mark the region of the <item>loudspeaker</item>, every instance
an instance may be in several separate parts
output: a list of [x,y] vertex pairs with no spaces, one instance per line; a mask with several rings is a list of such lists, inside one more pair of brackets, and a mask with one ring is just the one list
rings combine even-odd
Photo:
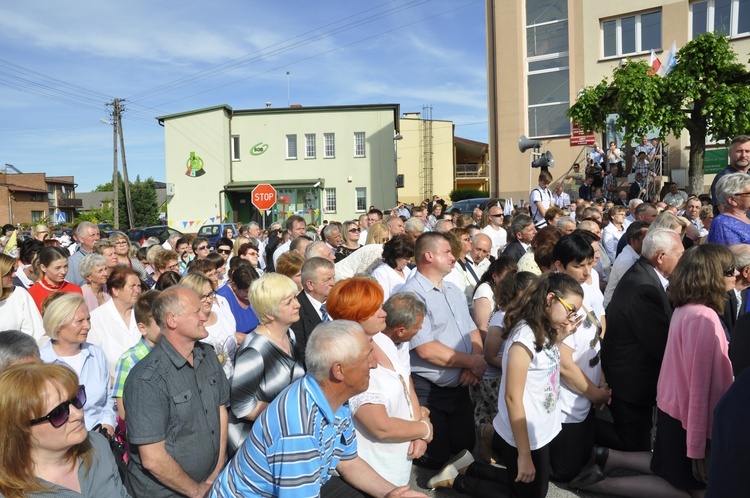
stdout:
[[536,149],[542,147],[542,141],[528,139],[525,135],[520,137],[518,145],[520,152],[524,152],[530,149]]
[[531,163],[532,168],[539,168],[546,169],[554,167],[554,160],[553,156],[551,152],[547,151]]

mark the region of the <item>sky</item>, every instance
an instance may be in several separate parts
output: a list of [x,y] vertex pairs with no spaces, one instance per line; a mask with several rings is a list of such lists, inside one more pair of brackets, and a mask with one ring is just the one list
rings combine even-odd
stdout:
[[112,127],[107,124],[113,98],[124,99],[123,130],[129,177],[165,181],[164,134],[154,117],[224,104],[237,110],[263,108],[268,101],[273,107],[392,103],[401,104],[401,112],[421,112],[425,106],[431,107],[432,118],[454,121],[457,136],[487,142],[487,124],[485,12],[483,0],[320,0],[313,2],[298,0],[255,1],[243,0],[215,0],[211,2],[131,0],[127,2],[32,0],[25,2],[3,2],[0,6],[0,165],[11,164],[24,173],[74,176],[80,193],[112,180]]

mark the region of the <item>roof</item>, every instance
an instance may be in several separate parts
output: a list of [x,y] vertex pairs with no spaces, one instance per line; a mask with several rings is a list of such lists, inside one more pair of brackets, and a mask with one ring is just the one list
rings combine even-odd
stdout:
[[163,121],[169,119],[207,112],[216,111],[214,110],[224,109],[228,111],[228,113],[233,114],[233,109],[229,105],[225,104],[219,105],[203,108],[171,114],[155,117],[159,121]]
[[486,143],[476,141],[459,137],[458,136],[454,136],[454,140],[457,142],[463,143],[469,145],[480,147],[488,148],[488,144]]
[[[97,191],[91,192],[76,192],[76,198],[82,200],[82,207],[78,209],[85,211],[100,209],[103,202],[107,201],[110,202],[113,200],[113,191],[105,191],[101,192]],[[156,188],[157,201],[157,205],[160,206],[166,201],[166,188]]]
[[6,185],[9,191],[20,192],[41,193],[46,194],[49,192],[45,189],[38,189],[27,187],[20,186],[9,184]]
[[73,185],[77,185],[74,180],[74,177],[68,176],[46,176],[45,179],[48,183],[64,184]]

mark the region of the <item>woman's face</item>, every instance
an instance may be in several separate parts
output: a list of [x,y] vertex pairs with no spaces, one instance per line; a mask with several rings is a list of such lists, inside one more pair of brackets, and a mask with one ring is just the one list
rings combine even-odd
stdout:
[[434,206],[433,211],[433,215],[437,218],[442,215],[442,205],[438,204]]
[[83,344],[87,339],[88,332],[91,328],[89,311],[86,305],[82,304],[77,309],[72,320],[68,323],[61,326],[58,330],[58,341],[65,344]]
[[396,267],[395,269],[399,271],[403,270],[408,264],[410,260],[409,258],[399,257],[400,258],[396,258]]
[[239,256],[243,259],[249,262],[253,267],[257,267],[259,264],[259,256],[258,251],[252,248],[248,248],[242,256]]
[[210,314],[213,303],[213,297],[214,293],[211,283],[205,282],[202,294],[199,296],[202,310],[205,314]]
[[466,234],[461,236],[462,251],[464,255],[468,254],[472,249],[473,247],[472,240],[470,235]]
[[103,249],[102,256],[107,260],[109,268],[113,268],[117,266],[118,262],[117,255],[114,248],[108,247]]
[[[79,409],[70,403],[68,420],[61,426],[56,428],[48,421],[31,426],[30,441],[33,448],[50,452],[60,452],[85,441],[88,435],[84,421],[83,409]],[[58,384],[47,381],[44,398],[46,400],[44,416],[48,414],[63,402],[68,401],[73,398],[66,395]]]
[[281,301],[279,304],[277,315],[275,318],[277,323],[286,327],[298,321],[300,317],[299,313],[300,305],[296,298],[296,294],[292,293]]
[[291,277],[293,281],[297,284],[298,290],[299,292],[303,289],[301,278],[301,271],[300,271],[295,274],[295,275]]
[[[736,279],[739,274],[739,272],[733,264],[724,274],[725,285],[727,292],[735,288],[736,283]],[[731,273],[728,277],[727,273]]]
[[591,273],[591,269],[593,265],[593,260],[589,259],[579,263],[580,262],[573,261],[569,262],[567,266],[563,267],[559,262],[556,262],[556,268],[560,271],[572,277],[580,284],[586,283]]
[[578,312],[582,305],[582,297],[575,294],[570,294],[558,297],[553,293],[549,293],[547,297],[548,305],[547,312],[549,321],[553,328],[559,329],[572,323],[576,320]]
[[213,269],[205,273],[205,275],[213,282],[214,288],[215,289],[219,288],[218,287],[219,277],[218,278],[217,270]]
[[105,285],[109,274],[109,271],[106,264],[95,265],[90,274],[86,279],[90,283],[98,285]]
[[360,238],[361,231],[359,227],[355,224],[349,224],[343,236],[346,241],[354,242],[358,242]]
[[380,306],[375,313],[370,317],[366,319],[359,322],[363,329],[366,335],[373,336],[385,328],[385,319],[387,315],[385,311]]
[[129,241],[123,238],[119,238],[115,240],[115,254],[119,256],[127,256],[129,249]]
[[134,305],[141,292],[140,279],[135,275],[129,275],[123,288],[121,289],[112,289],[112,297],[123,304],[130,306]]
[[52,262],[47,266],[40,264],[40,268],[47,280],[54,284],[61,284],[64,280],[68,272],[68,262],[67,258],[61,258]]
[[230,240],[234,238],[234,233],[232,229],[230,228],[229,227],[226,231],[226,238],[230,239]]

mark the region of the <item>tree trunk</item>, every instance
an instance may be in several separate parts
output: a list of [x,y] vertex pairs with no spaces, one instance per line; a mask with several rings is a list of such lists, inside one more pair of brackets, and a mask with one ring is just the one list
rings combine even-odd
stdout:
[[704,193],[704,166],[706,135],[706,128],[700,117],[700,104],[696,103],[695,109],[693,111],[693,119],[686,120],[686,127],[689,133],[690,140],[688,182],[688,194],[700,195]]

